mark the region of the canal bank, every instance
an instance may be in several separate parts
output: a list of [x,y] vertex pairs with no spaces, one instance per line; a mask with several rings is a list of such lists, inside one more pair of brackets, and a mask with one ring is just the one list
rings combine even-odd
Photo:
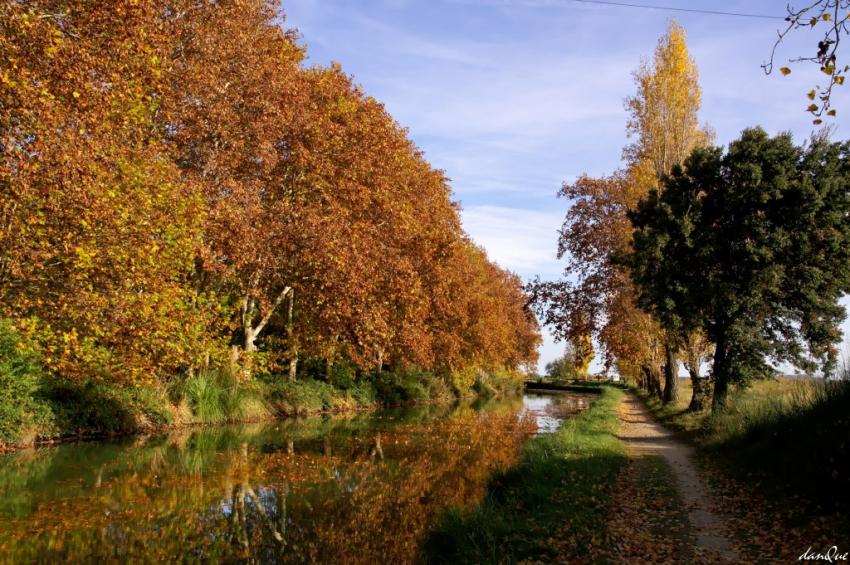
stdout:
[[359,377],[317,374],[292,381],[282,377],[240,378],[226,371],[214,370],[174,379],[165,387],[144,384],[119,386],[97,381],[72,382],[46,374],[38,374],[26,381],[27,390],[8,391],[6,396],[0,395],[0,454],[36,446],[138,435],[147,435],[201,426],[260,422],[322,414],[342,414],[421,404],[449,404],[469,399],[516,395],[522,391],[522,376],[511,372],[477,372],[471,377],[461,374],[444,377],[415,368],[382,371]]

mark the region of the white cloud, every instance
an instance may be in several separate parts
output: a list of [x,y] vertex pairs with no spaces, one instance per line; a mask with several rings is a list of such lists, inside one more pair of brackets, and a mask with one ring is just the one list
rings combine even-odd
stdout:
[[485,205],[471,207],[462,211],[463,226],[476,242],[487,250],[489,257],[503,267],[516,272],[526,280],[537,274],[545,276],[556,276],[559,270],[555,258],[557,242],[557,231],[563,221],[564,211],[553,208],[551,211],[542,211]]

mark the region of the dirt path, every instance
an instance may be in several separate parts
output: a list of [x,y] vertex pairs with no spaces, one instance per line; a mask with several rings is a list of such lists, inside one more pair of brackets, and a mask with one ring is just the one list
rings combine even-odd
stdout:
[[[674,438],[670,432],[655,422],[640,400],[629,393],[620,406],[621,429],[619,436],[626,444],[632,467],[637,467],[637,471],[626,471],[624,480],[634,489],[635,475],[641,473],[641,460],[664,459],[675,479],[673,487],[676,491],[670,493],[673,499],[678,498],[679,504],[668,501],[668,506],[679,507],[679,519],[670,521],[680,522],[685,517],[690,528],[684,527],[686,533],[680,537],[675,555],[677,560],[687,557],[688,561],[725,562],[738,562],[738,555],[725,533],[725,525],[720,516],[712,511],[708,491],[702,480],[694,462],[693,448]],[[669,526],[665,537],[669,538],[682,524],[674,523]]]

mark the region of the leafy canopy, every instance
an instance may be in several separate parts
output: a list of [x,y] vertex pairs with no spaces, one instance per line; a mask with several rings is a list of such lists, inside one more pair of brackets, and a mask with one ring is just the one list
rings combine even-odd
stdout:
[[714,370],[716,379],[738,381],[772,372],[768,359],[790,362],[811,371],[818,363],[827,374],[834,368],[836,351],[833,345],[841,337],[837,327],[846,314],[837,300],[850,289],[850,208],[848,143],[831,143],[822,137],[813,139],[807,147],[795,146],[789,133],[770,138],[762,129],[746,129],[725,154],[720,147],[695,150],[682,167],[676,167],[663,183],[663,191],[652,191],[629,216],[635,226],[630,264],[640,303],[652,311],[668,330],[683,327],[703,329],[716,347]]

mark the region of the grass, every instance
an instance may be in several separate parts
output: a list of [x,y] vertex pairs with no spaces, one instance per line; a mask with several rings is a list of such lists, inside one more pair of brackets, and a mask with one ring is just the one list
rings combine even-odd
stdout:
[[532,560],[547,561],[556,556],[570,560],[580,560],[601,544],[606,535],[606,506],[618,474],[627,460],[623,443],[616,436],[618,425],[617,406],[624,392],[614,387],[603,387],[591,409],[565,422],[556,433],[537,436],[525,445],[520,464],[513,469],[494,478],[487,496],[480,506],[470,511],[454,510],[447,513],[442,522],[431,534],[424,547],[424,560],[435,563],[499,563]]
[[706,417],[710,411],[692,412],[688,411],[692,393],[692,387],[690,379],[679,379],[679,396],[677,401],[665,404],[658,397],[639,390],[634,391],[639,395],[656,418],[664,425],[692,437],[696,435],[703,427]]
[[690,383],[682,387],[679,401],[665,406],[655,399],[647,399],[648,408],[664,423],[683,432],[729,473],[761,485],[762,490],[773,495],[799,495],[811,501],[817,512],[850,511],[850,417],[850,382],[799,378],[778,378],[753,383],[750,387],[732,389],[725,410],[712,414],[709,410],[693,413],[686,410],[690,395]]
[[218,369],[201,372],[178,383],[172,395],[176,397],[178,407],[182,401],[188,404],[194,421],[202,423],[216,423],[259,419],[269,416],[270,412],[266,405],[261,388],[253,383],[241,383],[228,371]]

